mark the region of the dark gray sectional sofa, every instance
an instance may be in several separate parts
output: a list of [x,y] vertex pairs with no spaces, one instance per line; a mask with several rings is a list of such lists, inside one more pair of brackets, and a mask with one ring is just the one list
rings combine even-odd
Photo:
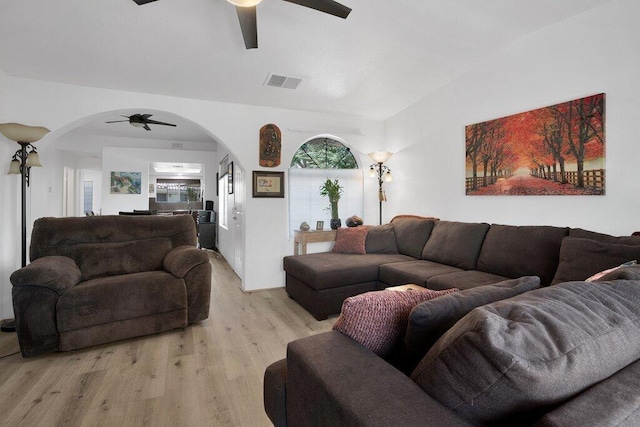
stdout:
[[[353,255],[331,253],[304,255],[285,260],[288,292],[295,298],[304,284],[308,296],[320,296],[320,305],[306,299],[312,314],[330,314],[334,308],[325,298],[330,290],[333,298],[361,288],[378,289],[409,282],[437,289],[456,287],[461,290],[415,305],[396,352],[383,359],[348,336],[336,330],[288,343],[287,357],[268,366],[264,380],[264,410],[276,426],[458,426],[478,425],[595,426],[640,426],[640,268],[636,266],[616,270],[593,282],[583,281],[595,273],[640,258],[640,238],[610,236],[581,229],[540,226],[515,227],[502,225],[470,224],[403,217],[392,220],[394,235],[405,240],[396,242],[397,253]],[[383,248],[375,231],[367,243],[367,248]],[[377,260],[378,277],[372,274]],[[289,274],[295,282],[290,290]]]
[[[549,226],[520,226],[442,221],[412,216],[398,216],[388,225],[371,227],[367,238],[365,255],[329,252],[284,257],[287,293],[318,320],[326,319],[329,315],[338,313],[345,298],[365,292],[403,284],[412,283],[436,290],[454,288],[465,289],[529,275],[540,276],[543,287],[551,283],[557,270],[561,245],[565,237],[574,236],[594,240],[607,238],[607,236],[583,230]],[[575,280],[585,279],[587,276],[575,276]]]

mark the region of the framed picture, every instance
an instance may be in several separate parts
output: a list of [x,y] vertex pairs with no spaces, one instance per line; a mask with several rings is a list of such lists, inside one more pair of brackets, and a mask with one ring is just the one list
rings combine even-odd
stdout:
[[316,227],[316,231],[322,231],[324,227],[324,221],[317,221]]
[[112,171],[110,175],[110,194],[141,194],[141,179],[142,175],[141,172],[118,172]]
[[554,195],[605,195],[605,93],[586,97],[505,117],[465,126],[466,164],[465,187],[466,194],[475,196],[494,195],[519,196]]
[[219,183],[220,177],[219,178],[219,173],[216,173],[216,196],[219,196],[219,187],[220,187]]
[[234,185],[233,178],[234,180],[233,166],[233,162],[228,163],[228,194],[233,194],[234,190]]
[[253,171],[253,197],[263,197],[284,198],[284,172]]

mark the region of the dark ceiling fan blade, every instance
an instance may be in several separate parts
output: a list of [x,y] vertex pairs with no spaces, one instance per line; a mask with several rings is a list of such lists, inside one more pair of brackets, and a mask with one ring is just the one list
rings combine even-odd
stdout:
[[125,122],[129,122],[129,120],[120,120],[116,121],[108,121],[104,123],[112,123]]
[[157,0],[133,0],[136,4],[141,5],[143,5]]
[[162,125],[176,127],[176,124],[174,124],[163,122],[152,120],[147,120],[143,123],[148,124]]
[[352,9],[345,6],[332,0],[283,0],[285,1],[310,8],[326,13],[345,19],[347,18]]
[[257,28],[256,7],[242,7],[236,6],[239,21],[243,36],[246,49],[253,49],[258,47],[257,32]]
[[143,127],[145,130],[150,131],[151,131],[151,128],[145,123]]

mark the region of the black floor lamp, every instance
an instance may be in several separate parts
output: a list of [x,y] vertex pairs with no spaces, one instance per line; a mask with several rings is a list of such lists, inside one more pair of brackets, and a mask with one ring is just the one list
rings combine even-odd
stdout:
[[[32,144],[39,140],[47,134],[49,130],[43,127],[36,127],[13,123],[4,123],[0,125],[0,133],[8,139],[18,143],[20,147],[13,156],[10,165],[8,174],[17,174],[21,175],[22,184],[21,187],[21,204],[22,222],[21,226],[22,236],[22,267],[26,266],[27,252],[26,232],[27,228],[26,219],[26,191],[29,184],[30,167],[42,167],[36,149]],[[13,318],[1,321],[0,328],[3,332],[15,332],[15,322]]]
[[370,166],[370,177],[378,177],[378,183],[379,187],[378,191],[379,207],[379,224],[382,225],[382,202],[387,200],[383,187],[383,182],[388,182],[392,181],[391,169],[387,166],[383,164],[394,154],[390,152],[373,152],[368,154],[369,156],[375,163]]

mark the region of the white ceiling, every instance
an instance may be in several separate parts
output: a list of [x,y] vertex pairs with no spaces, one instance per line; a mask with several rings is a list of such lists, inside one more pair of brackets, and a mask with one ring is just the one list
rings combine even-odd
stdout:
[[[234,6],[223,0],[160,0],[139,7],[131,0],[90,1],[86,0],[0,0],[0,67],[7,75],[88,86],[264,106],[349,114],[372,119],[387,119],[455,78],[477,63],[527,34],[613,0],[342,0],[343,4],[353,9],[351,16],[344,20],[280,0],[265,0],[257,7],[259,50],[245,50]],[[269,88],[263,84],[270,73],[304,78],[297,90]],[[140,131],[122,123],[123,129]]]

